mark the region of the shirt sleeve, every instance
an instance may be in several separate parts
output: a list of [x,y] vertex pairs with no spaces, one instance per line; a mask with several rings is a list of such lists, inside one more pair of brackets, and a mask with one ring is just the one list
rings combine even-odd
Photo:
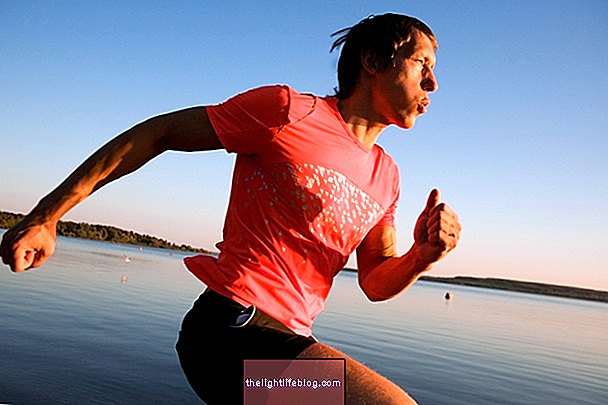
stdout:
[[271,142],[284,125],[289,124],[290,87],[276,85],[256,88],[237,95],[220,104],[210,106],[206,108],[210,121],[220,140],[228,152],[247,154],[253,154],[262,150],[267,144]]
[[384,216],[380,220],[377,225],[385,225],[394,226],[396,213],[400,197],[400,176],[399,171],[397,166],[393,162],[392,173],[392,184],[393,182],[392,191],[393,199],[387,210],[386,209]]

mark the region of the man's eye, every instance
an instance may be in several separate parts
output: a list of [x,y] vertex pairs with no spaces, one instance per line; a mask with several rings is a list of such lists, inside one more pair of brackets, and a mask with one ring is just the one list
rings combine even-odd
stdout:
[[422,71],[428,71],[432,69],[428,62],[425,58],[413,58],[412,60],[417,64],[419,65]]

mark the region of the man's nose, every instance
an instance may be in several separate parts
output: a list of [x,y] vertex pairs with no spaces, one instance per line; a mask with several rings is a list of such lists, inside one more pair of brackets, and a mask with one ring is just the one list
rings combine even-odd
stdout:
[[439,86],[436,78],[432,69],[428,69],[428,71],[421,84],[421,85],[423,89],[424,90],[428,92],[434,92],[438,90]]

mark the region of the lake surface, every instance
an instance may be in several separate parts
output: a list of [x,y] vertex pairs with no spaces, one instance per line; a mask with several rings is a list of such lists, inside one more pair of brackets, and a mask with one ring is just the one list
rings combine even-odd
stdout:
[[[314,330],[317,337],[365,363],[398,383],[422,404],[608,404],[608,304],[424,282],[419,282],[399,298],[386,303],[372,304],[367,301],[357,287],[355,274],[343,272],[337,279],[326,309],[318,318]],[[108,243],[59,238],[56,255],[40,269],[15,275],[4,266],[0,272],[0,403],[21,404],[152,404],[193,404],[200,403],[189,387],[180,369],[174,347],[182,317],[204,287],[181,265],[184,254]],[[447,290],[454,296],[450,301],[443,299]]]

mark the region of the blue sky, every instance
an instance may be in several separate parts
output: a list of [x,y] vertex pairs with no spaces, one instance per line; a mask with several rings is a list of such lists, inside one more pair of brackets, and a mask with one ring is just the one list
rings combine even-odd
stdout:
[[[605,247],[607,222],[604,205],[608,197],[607,151],[608,105],[608,3],[604,1],[340,1],[295,2],[63,1],[52,2],[2,1],[0,18],[0,210],[26,212],[100,145],[134,124],[156,114],[191,106],[219,102],[238,92],[264,84],[285,83],[300,91],[326,95],[336,86],[335,69],[338,53],[329,54],[332,33],[369,15],[391,11],[417,16],[432,26],[440,43],[436,73],[441,88],[433,95],[430,110],[409,132],[390,127],[378,141],[395,158],[402,172],[402,197],[397,221],[400,250],[409,249],[413,224],[432,187],[440,187],[445,199],[460,215],[464,228],[460,247],[430,274],[490,276],[564,284],[608,290],[608,251]],[[233,157],[223,152],[189,154],[168,152],[147,165],[142,170],[104,188],[67,215],[66,219],[116,225],[176,241],[211,248],[221,237],[223,216],[228,196]]]

